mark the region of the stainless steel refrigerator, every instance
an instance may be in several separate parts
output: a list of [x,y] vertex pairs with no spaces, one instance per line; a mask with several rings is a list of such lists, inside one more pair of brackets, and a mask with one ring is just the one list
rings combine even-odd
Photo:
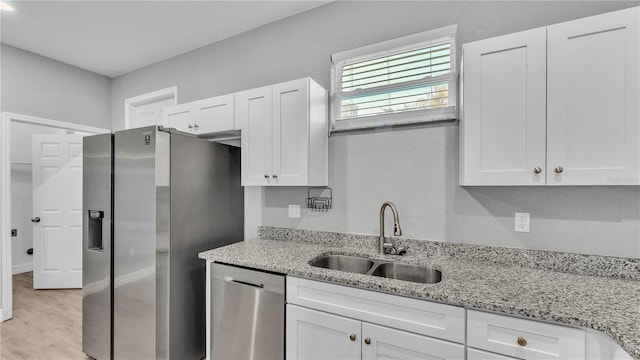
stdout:
[[[198,252],[240,241],[243,237],[243,190],[240,184],[240,153],[238,148],[214,143],[160,127],[153,126],[116,132],[111,142],[109,134],[87,137],[84,144],[84,193],[85,231],[83,264],[85,273],[83,287],[83,352],[97,359],[201,359],[205,353],[205,263],[196,257]],[[104,196],[107,187],[105,177],[113,179],[111,196]],[[113,221],[112,240],[106,240],[111,214]],[[104,169],[111,162],[112,172]],[[111,148],[99,149],[108,143]],[[110,291],[104,289],[108,282]],[[112,154],[109,161],[106,154]]]

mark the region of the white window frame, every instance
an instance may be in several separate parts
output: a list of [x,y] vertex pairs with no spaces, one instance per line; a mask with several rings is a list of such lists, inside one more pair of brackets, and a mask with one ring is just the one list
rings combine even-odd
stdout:
[[[331,131],[343,131],[357,129],[363,129],[387,126],[439,121],[456,119],[457,81],[456,41],[457,25],[452,25],[374,44],[333,54],[331,56],[332,65],[331,70]],[[451,43],[451,69],[449,75],[445,75],[441,78],[447,78],[449,83],[448,94],[448,102],[449,106],[437,108],[425,109],[344,119],[340,119],[340,99],[337,95],[340,91],[341,81],[338,77],[341,73],[340,68],[347,64],[361,61],[410,50],[420,46],[430,46],[447,42]]]

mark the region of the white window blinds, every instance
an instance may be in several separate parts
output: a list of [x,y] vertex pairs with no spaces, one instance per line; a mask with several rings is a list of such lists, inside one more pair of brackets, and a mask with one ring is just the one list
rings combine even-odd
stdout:
[[332,93],[332,112],[333,128],[337,130],[369,127],[402,123],[441,120],[448,118],[455,118],[455,36],[456,26],[426,32],[332,55],[333,66]]

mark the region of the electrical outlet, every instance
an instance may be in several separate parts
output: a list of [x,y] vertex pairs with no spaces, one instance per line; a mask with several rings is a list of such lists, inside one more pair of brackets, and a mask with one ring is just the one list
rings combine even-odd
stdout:
[[530,232],[530,213],[522,212],[516,212],[515,215],[515,231],[518,232]]
[[289,218],[300,218],[300,205],[290,204],[288,206],[288,214]]

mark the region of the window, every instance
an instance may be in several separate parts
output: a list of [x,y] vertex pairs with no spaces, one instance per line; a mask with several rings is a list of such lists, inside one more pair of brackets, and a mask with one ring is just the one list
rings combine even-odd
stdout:
[[390,125],[442,120],[455,119],[456,77],[455,37],[457,26],[452,26],[442,28],[339,53],[332,55],[332,127],[334,131]]

